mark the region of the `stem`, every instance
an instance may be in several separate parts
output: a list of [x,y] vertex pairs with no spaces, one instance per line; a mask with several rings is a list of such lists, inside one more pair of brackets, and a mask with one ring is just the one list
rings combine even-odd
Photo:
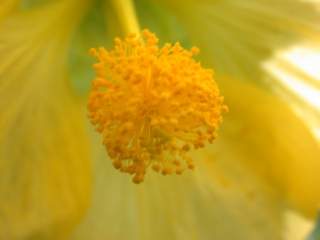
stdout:
[[131,0],[111,0],[111,3],[115,11],[119,21],[120,22],[123,33],[127,35],[131,33],[139,34],[140,33],[140,29],[133,1]]

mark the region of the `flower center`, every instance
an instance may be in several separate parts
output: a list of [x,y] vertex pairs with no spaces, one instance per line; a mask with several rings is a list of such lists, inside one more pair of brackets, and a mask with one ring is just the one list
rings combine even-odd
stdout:
[[133,175],[133,182],[138,183],[143,181],[146,171],[150,167],[155,171],[166,175],[174,173],[180,174],[186,169],[194,169],[194,164],[188,152],[193,149],[203,148],[207,142],[212,143],[216,136],[216,131],[222,120],[221,113],[227,110],[213,77],[213,71],[203,67],[192,58],[200,51],[194,47],[189,51],[182,48],[179,43],[172,45],[167,43],[161,48],[157,46],[158,41],[157,37],[147,30],[143,30],[141,38],[133,34],[123,39],[116,38],[114,49],[109,51],[103,48],[91,49],[91,53],[98,59],[98,63],[94,64],[97,76],[93,82],[88,104],[89,114],[92,123],[103,136],[103,142],[115,168]]

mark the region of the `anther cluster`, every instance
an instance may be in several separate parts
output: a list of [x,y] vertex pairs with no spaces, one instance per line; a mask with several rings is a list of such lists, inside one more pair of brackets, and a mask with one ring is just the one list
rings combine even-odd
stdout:
[[92,84],[88,106],[90,121],[103,136],[103,142],[115,168],[123,172],[133,175],[133,182],[138,183],[142,182],[148,168],[167,176],[173,173],[180,174],[186,169],[194,169],[194,164],[189,151],[195,149],[202,148],[208,143],[212,143],[217,135],[216,131],[222,120],[222,113],[227,110],[213,77],[213,71],[202,67],[193,57],[200,51],[194,47],[189,50],[183,49],[179,43],[173,44],[165,44],[162,48],[158,47],[158,41],[157,36],[145,29],[140,36],[132,34],[124,39],[115,38],[114,48],[108,51],[103,48],[89,50],[99,61],[94,66],[97,75]]

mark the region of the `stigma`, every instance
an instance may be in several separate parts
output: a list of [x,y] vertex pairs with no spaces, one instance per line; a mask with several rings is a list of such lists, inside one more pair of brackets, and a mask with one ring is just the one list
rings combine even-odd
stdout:
[[190,152],[213,142],[217,135],[217,130],[222,121],[222,113],[227,111],[227,107],[224,102],[213,76],[213,71],[202,67],[193,57],[200,51],[195,46],[189,50],[185,50],[179,43],[167,44],[160,48],[157,37],[148,30],[144,30],[141,35],[132,34],[123,39],[118,38],[114,39],[114,48],[110,50],[102,48],[90,50],[91,54],[97,58],[98,62],[93,65],[96,72],[96,77],[93,81],[88,103],[89,118],[96,129],[102,135],[103,143],[114,167],[120,171],[132,175],[133,183],[139,183],[143,181],[148,168],[164,175],[175,174],[181,174],[187,169],[194,169],[195,166],[193,160],[190,156]]

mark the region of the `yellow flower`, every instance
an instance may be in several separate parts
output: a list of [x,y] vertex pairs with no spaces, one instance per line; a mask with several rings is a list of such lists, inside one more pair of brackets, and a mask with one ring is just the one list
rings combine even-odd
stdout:
[[[290,104],[271,91],[277,83],[260,65],[276,51],[300,40],[317,39],[319,15],[312,4],[296,0],[223,0],[153,1],[141,0],[134,3],[128,0],[100,1],[78,0],[43,1],[29,0],[5,0],[0,6],[0,170],[0,239],[196,239],[283,239],[285,230],[284,215],[289,208],[312,219],[319,208],[320,192],[318,187],[320,163],[320,146],[305,121],[292,111]],[[107,50],[92,51],[105,65],[95,65],[98,74],[114,74],[119,70],[122,77],[130,73],[130,68],[109,70],[113,57],[108,48],[114,37],[132,32],[139,33],[139,25],[148,28],[159,36],[160,43],[180,41],[184,48],[196,45],[202,50],[198,58],[204,68],[200,68],[192,58],[196,50],[178,52],[186,65],[179,61],[179,70],[185,71],[188,66],[200,81],[193,85],[178,72],[175,82],[187,84],[179,98],[170,98],[170,103],[189,104],[198,112],[193,119],[177,119],[181,107],[173,110],[165,104],[154,117],[153,124],[166,131],[173,126],[188,132],[192,123],[202,123],[208,134],[198,134],[204,138],[192,138],[192,142],[204,148],[189,152],[196,171],[186,171],[183,175],[162,176],[150,170],[140,185],[133,185],[129,177],[114,170],[100,138],[86,122],[85,110],[89,83],[95,76],[89,65],[93,62],[87,54],[88,48],[105,46]],[[111,85],[103,78],[94,81],[89,107],[91,120],[99,127],[111,159],[116,148],[117,140],[125,142],[133,126],[136,109],[129,106],[131,100],[143,101],[139,96],[140,84],[131,95],[128,86]],[[204,145],[203,141],[215,136],[210,128],[219,126],[221,112],[224,108],[216,83],[207,81],[213,77],[207,68],[214,68],[214,76],[230,109],[219,129],[219,137],[211,144]],[[215,109],[205,104],[206,111],[200,110],[196,93],[189,90],[191,86],[201,92],[205,98],[216,101]],[[143,163],[153,160],[161,164],[162,159],[156,157],[153,142],[147,141],[148,154],[142,154]],[[103,122],[114,113],[121,113],[114,124],[123,134],[104,128]],[[158,86],[167,99],[176,90],[163,83]],[[173,139],[175,135],[155,132],[150,139]],[[136,182],[141,182],[145,169],[137,172]],[[112,101],[114,109],[106,105],[101,96]],[[118,89],[111,95],[105,87]],[[135,59],[130,67],[141,67]],[[165,57],[161,63],[172,63]],[[142,156],[139,151],[130,156]],[[123,155],[133,154],[125,149]],[[154,37],[147,33],[147,37],[154,41]],[[118,161],[114,161],[115,166],[121,168]],[[145,168],[141,162],[135,166]],[[169,119],[161,119],[165,114]],[[186,145],[178,145],[186,150]]]

